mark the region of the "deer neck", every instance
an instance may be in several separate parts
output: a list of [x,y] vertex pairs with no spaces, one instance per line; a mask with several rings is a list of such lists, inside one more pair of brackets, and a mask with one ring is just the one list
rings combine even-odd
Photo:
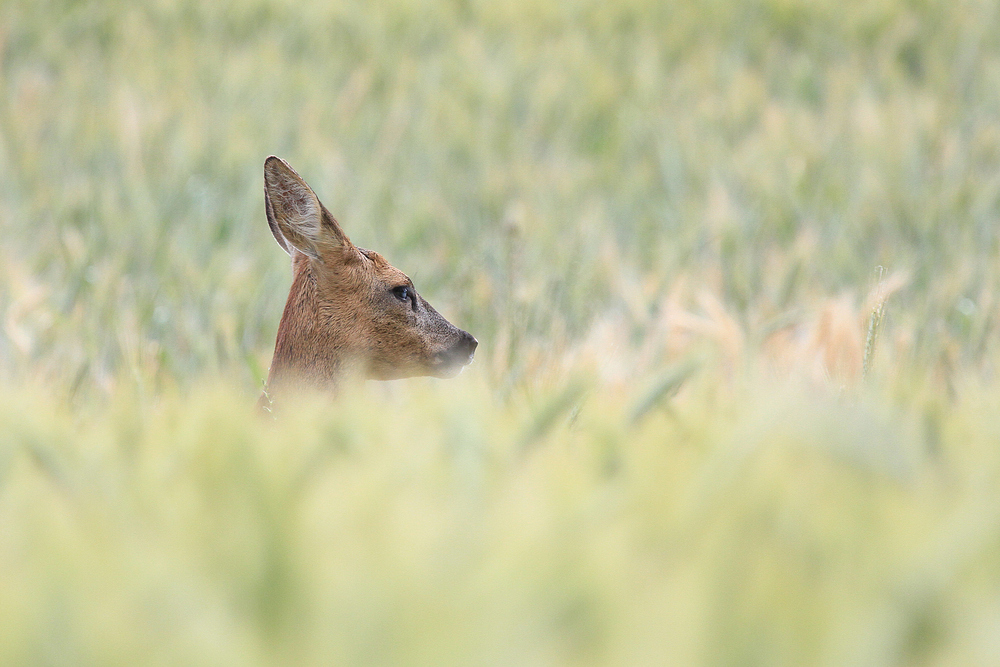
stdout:
[[330,321],[335,315],[335,306],[321,299],[316,275],[308,257],[296,252],[293,261],[293,281],[288,299],[278,328],[274,352],[267,383],[268,393],[279,387],[288,380],[294,380],[295,384],[330,390],[335,389],[344,370],[349,351],[350,342],[347,336],[338,332],[336,327],[330,327]]

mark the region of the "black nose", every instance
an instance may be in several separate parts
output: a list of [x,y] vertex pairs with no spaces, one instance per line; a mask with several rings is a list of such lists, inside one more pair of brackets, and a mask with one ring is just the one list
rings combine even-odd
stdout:
[[463,332],[463,342],[465,343],[470,359],[470,361],[478,345],[478,342],[476,338],[467,332]]
[[461,331],[461,335],[458,341],[447,351],[446,357],[451,364],[467,365],[471,362],[478,344],[477,339],[465,331]]

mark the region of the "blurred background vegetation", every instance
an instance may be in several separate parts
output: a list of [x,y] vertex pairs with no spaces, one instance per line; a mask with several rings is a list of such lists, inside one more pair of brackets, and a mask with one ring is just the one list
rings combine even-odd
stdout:
[[[800,1],[394,0],[383,2],[5,0],[0,5],[0,547],[0,662],[7,664],[995,664],[1000,634],[1000,391],[1000,5],[982,0]],[[264,223],[261,170],[269,153],[286,158],[310,184],[357,244],[383,252],[441,312],[481,340],[475,364],[457,380],[368,384],[332,404],[313,398],[276,425],[248,417],[268,363],[291,272]]]

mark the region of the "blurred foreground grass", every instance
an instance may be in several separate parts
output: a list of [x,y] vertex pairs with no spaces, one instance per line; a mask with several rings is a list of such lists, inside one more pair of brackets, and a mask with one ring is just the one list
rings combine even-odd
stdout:
[[496,407],[489,387],[472,378],[457,392],[419,379],[411,392],[373,384],[354,390],[332,409],[325,397],[302,397],[275,422],[253,419],[243,396],[219,389],[145,406],[123,398],[99,415],[80,417],[28,395],[7,395],[0,410],[5,428],[0,468],[1,653],[5,664],[914,664],[990,664],[996,656],[1000,506],[997,393],[970,386],[947,408],[923,389],[901,396],[793,391],[763,380],[729,390],[696,376],[666,411],[663,404],[634,421],[635,398],[584,386],[569,405],[558,390],[532,396],[538,412],[565,405],[542,426],[525,403]]
[[301,397],[275,421],[252,419],[245,397],[226,389],[202,389],[184,399],[169,395],[151,407],[120,397],[104,413],[80,417],[34,395],[8,395],[0,404],[0,488],[1,654],[4,664],[459,664],[759,664],[778,665],[991,664],[997,655],[998,551],[1000,544],[1000,455],[996,389],[963,387],[961,400],[946,406],[924,388],[893,396],[868,391],[837,395],[759,380],[732,389],[696,375],[674,401],[633,419],[642,398],[581,386],[569,403],[561,391],[539,391],[526,402],[495,406],[491,388],[471,377],[459,390],[421,380],[396,388],[375,384],[357,388],[331,408],[327,397]]
[[[791,1],[351,2],[10,0],[0,7],[0,664],[995,664],[1000,634],[1000,395],[995,378],[1000,355],[1000,22],[996,3]],[[356,386],[335,402],[312,396],[289,402],[275,423],[250,414],[289,284],[289,268],[264,222],[260,171],[271,152],[295,165],[359,245],[379,249],[443,312],[482,341],[476,363],[459,379]],[[885,313],[865,380],[866,324],[881,302]]]

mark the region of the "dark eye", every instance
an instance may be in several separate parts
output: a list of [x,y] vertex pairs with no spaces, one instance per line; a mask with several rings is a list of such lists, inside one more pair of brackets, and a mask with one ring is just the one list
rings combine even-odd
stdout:
[[394,288],[393,288],[392,292],[396,298],[403,302],[410,301],[412,294],[412,292],[408,286],[399,286]]

